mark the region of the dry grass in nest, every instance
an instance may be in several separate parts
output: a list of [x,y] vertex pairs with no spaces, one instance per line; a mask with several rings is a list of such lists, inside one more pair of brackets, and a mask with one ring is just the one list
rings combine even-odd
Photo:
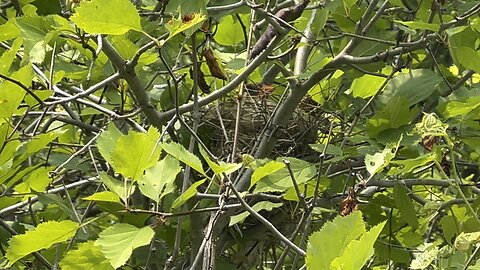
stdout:
[[[292,119],[288,121],[285,127],[276,132],[278,140],[274,149],[273,156],[288,156],[301,157],[313,153],[308,144],[315,143],[320,125],[320,119],[317,107],[310,102],[304,101],[295,111]],[[239,123],[239,129],[237,147],[237,153],[242,154],[248,153],[252,154],[253,147],[255,146],[263,133],[278,102],[269,98],[260,96],[247,96],[242,107],[242,112]],[[222,159],[227,157],[231,154],[235,130],[237,109],[237,102],[232,98],[203,109],[202,123],[212,130],[211,143],[211,149],[215,155]]]

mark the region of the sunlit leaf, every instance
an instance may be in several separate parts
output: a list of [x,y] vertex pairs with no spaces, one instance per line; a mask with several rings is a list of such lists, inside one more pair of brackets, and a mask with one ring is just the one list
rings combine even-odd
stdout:
[[116,179],[110,176],[106,173],[104,172],[100,172],[99,176],[104,185],[110,190],[114,192],[116,194],[125,202],[126,202],[128,198],[132,195],[135,190],[135,186],[130,183],[126,183]]
[[5,256],[8,260],[7,268],[8,267],[12,266],[15,262],[29,254],[44,249],[48,248],[57,243],[63,242],[74,236],[78,227],[77,223],[68,220],[64,220],[59,222],[55,221],[51,221],[39,224],[36,228],[23,234],[13,236],[9,242],[9,247]]
[[70,19],[82,29],[91,34],[99,34],[122,35],[130,30],[143,31],[140,22],[140,17],[135,7],[130,0],[93,0],[91,1],[84,1],[76,8],[75,13]]
[[250,188],[254,185],[260,180],[266,176],[267,176],[276,172],[286,166],[285,165],[285,164],[281,162],[275,161],[270,161],[258,168],[252,173]]
[[166,152],[185,164],[204,175],[205,175],[200,159],[192,153],[191,153],[180,144],[173,142],[171,143],[162,143],[161,146]]
[[118,139],[114,149],[111,154],[111,158],[116,172],[120,173],[124,176],[136,181],[141,177],[146,169],[155,165],[159,158],[161,152],[161,148],[159,142],[160,134],[157,129],[150,127],[147,133],[143,133],[131,131],[125,136],[122,136]]
[[[256,184],[255,192],[273,192],[277,191],[282,192],[289,188],[294,186],[291,174],[286,167],[278,169],[279,165],[274,163],[265,169],[265,171],[262,170],[260,176],[266,173],[267,175],[261,178]],[[290,161],[290,165],[292,170],[293,176],[297,184],[301,184],[311,179],[315,176],[317,170],[315,165],[305,161],[293,158],[286,158]],[[271,174],[272,170],[276,170],[277,171]]]
[[197,194],[197,187],[204,183],[206,180],[207,179],[203,179],[194,183],[183,193],[177,198],[175,200],[172,204],[171,208],[174,209],[179,207],[183,205],[184,203]]
[[361,236],[358,240],[354,240],[349,243],[342,254],[342,255],[334,259],[334,260],[331,264],[331,269],[346,270],[360,270],[366,264],[368,260],[374,253],[374,244],[379,235],[386,223],[387,222],[382,222],[372,228]]
[[[183,33],[188,37],[192,35],[194,31],[198,29],[201,25],[199,24],[206,20],[206,16],[201,14],[191,13],[186,15],[182,18],[174,18],[167,22],[165,26],[168,30],[170,34],[166,40],[166,41],[178,34]],[[184,18],[188,16],[187,20]]]
[[384,83],[386,79],[382,77],[375,76],[367,74],[355,79],[350,87],[351,91],[352,91],[353,97],[368,98],[374,95],[380,90],[380,86]]
[[112,270],[114,269],[110,264],[101,251],[100,246],[95,246],[93,241],[78,244],[77,248],[68,252],[63,258],[59,264],[62,270],[88,270],[92,269],[105,270]]
[[327,221],[320,231],[315,232],[311,234],[308,240],[306,262],[308,269],[331,269],[331,263],[344,252],[350,242],[358,238],[366,232],[365,224],[362,219],[362,214],[358,211],[354,211],[353,213],[345,217],[338,216],[332,221]]
[[120,202],[120,198],[119,197],[116,193],[109,191],[100,191],[102,192],[98,192],[86,197],[82,198],[84,200],[101,201],[116,202]]
[[236,171],[242,167],[242,163],[228,163],[221,161],[218,162],[218,165],[217,163],[212,161],[206,152],[202,147],[199,147],[200,152],[202,156],[209,166],[214,172],[215,174],[220,175],[224,174],[228,175]]
[[106,130],[101,134],[97,140],[97,147],[99,151],[106,161],[110,163],[111,164],[113,164],[112,156],[111,155],[119,138],[123,136],[124,136],[117,128],[113,122],[110,122]]
[[165,158],[160,161],[154,166],[146,170],[145,175],[138,180],[139,189],[144,195],[155,201],[159,203],[161,198],[166,195],[174,191],[175,186],[174,182],[177,175],[181,170],[178,160],[170,156],[166,156]]
[[148,245],[152,239],[155,233],[151,227],[147,226],[148,227],[138,228],[129,224],[119,223],[109,227],[99,234],[99,238],[95,241],[95,245],[100,247],[102,252],[114,268],[117,268],[125,264],[130,257],[134,249],[139,248],[137,247]]
[[415,259],[411,261],[410,268],[411,269],[426,269],[433,261],[437,256],[439,252],[439,248],[436,246],[431,246],[421,253],[417,255]]

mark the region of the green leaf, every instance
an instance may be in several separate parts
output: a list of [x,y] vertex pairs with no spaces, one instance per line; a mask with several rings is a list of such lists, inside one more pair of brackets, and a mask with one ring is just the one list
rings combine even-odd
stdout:
[[194,183],[182,194],[173,202],[171,208],[173,209],[177,208],[181,206],[192,197],[196,195],[197,191],[197,187],[204,183],[206,180],[207,179],[203,179]]
[[120,202],[120,198],[119,197],[116,193],[109,191],[101,191],[103,192],[98,192],[86,197],[82,198],[84,200],[100,201],[115,202]]
[[78,26],[91,34],[99,34],[120,35],[124,34],[130,30],[143,31],[140,22],[140,17],[134,5],[128,0],[93,0],[91,1],[84,1],[75,10],[75,14],[70,19]]
[[[271,165],[274,169],[278,170],[275,173],[271,173],[261,178],[258,182],[254,192],[281,192],[285,191],[291,187],[293,187],[293,182],[290,174],[288,170],[285,166],[280,169],[278,169],[279,165]],[[304,183],[313,178],[316,174],[316,167],[315,165],[305,161],[293,158],[285,158],[290,161],[290,165],[296,182],[300,184]]]
[[161,145],[162,147],[166,152],[185,164],[190,167],[204,175],[205,175],[200,159],[192,153],[188,152],[182,145],[174,142],[170,143],[162,143]]
[[451,100],[438,106],[438,110],[443,116],[447,118],[451,118],[457,116],[461,116],[463,117],[469,115],[469,113],[475,109],[479,106],[480,106],[480,95],[476,95],[478,96],[472,96],[463,102],[464,101],[452,100]]
[[403,174],[411,173],[414,169],[428,164],[432,162],[433,161],[438,159],[438,153],[434,151],[435,152],[430,152],[416,158],[403,160],[393,160],[389,163],[392,165],[396,165],[397,166],[392,166],[388,172],[388,175],[392,175]]
[[234,15],[229,15],[225,16],[220,19],[216,33],[214,37],[215,41],[223,45],[234,45],[243,41],[244,41],[244,36],[240,34],[243,30],[240,22],[235,15],[239,15],[245,24],[246,29],[248,29],[250,20],[249,19],[249,14],[236,14]]
[[92,269],[99,270],[109,270],[114,269],[110,264],[103,254],[100,247],[94,245],[94,241],[89,241],[82,243],[78,244],[77,249],[71,250],[64,256],[59,265],[62,270],[88,270]]
[[10,50],[8,50],[2,53],[0,57],[0,74],[5,75],[9,74],[9,71],[12,64],[16,57],[16,55],[21,47],[23,43],[23,39],[20,37],[14,40],[11,45]]
[[368,98],[374,95],[379,91],[380,87],[385,81],[386,79],[382,77],[375,76],[367,74],[355,79],[350,87],[353,97]]
[[257,168],[252,174],[250,188],[254,185],[260,180],[265,177],[276,172],[281,169],[285,167],[285,164],[281,162],[275,161],[270,161],[268,162],[262,166]]
[[31,193],[32,191],[41,192],[45,191],[50,182],[54,179],[48,174],[55,169],[52,167],[41,167],[31,172],[26,178],[24,178],[22,182],[14,187],[14,190],[19,193]]
[[[284,203],[275,203],[267,201],[257,202],[253,207],[252,205],[252,209],[258,212],[262,210],[271,211],[275,208],[281,207]],[[231,226],[235,224],[243,222],[250,214],[248,211],[246,211],[240,214],[236,215],[235,215],[230,218],[229,226]]]
[[[315,193],[315,189],[317,185],[316,180],[316,179],[309,181],[299,187],[300,191],[307,199],[313,197]],[[285,200],[295,201],[299,201],[300,200],[294,187],[292,187],[287,190],[283,196]],[[321,176],[318,191],[321,192],[325,191],[329,186],[330,184],[330,180],[329,178],[325,176]]]
[[395,156],[398,148],[402,139],[401,137],[397,144],[391,143],[387,144],[383,151],[375,153],[374,155],[366,154],[365,159],[365,163],[367,171],[370,173],[370,177],[371,177],[382,170],[382,169],[386,167]]
[[394,20],[394,22],[402,24],[412,29],[428,30],[436,32],[438,32],[440,28],[440,24],[434,23],[428,23],[420,21],[400,21]]
[[[0,82],[0,121],[3,122],[11,117],[18,111],[18,108],[26,94],[25,90],[16,84],[9,81]],[[26,65],[17,71],[13,73],[10,77],[19,81],[23,84],[26,85],[30,84],[33,78],[33,74],[30,65]]]
[[421,254],[417,255],[415,259],[411,261],[410,268],[408,269],[425,269],[429,267],[433,261],[434,260],[436,259],[439,252],[439,248],[436,246],[431,246],[421,253]]
[[328,155],[342,156],[343,155],[343,151],[340,147],[333,145],[327,144],[329,145],[321,144],[310,144],[309,146],[315,151],[319,153],[324,153]]
[[386,221],[375,226],[361,236],[358,240],[354,240],[350,242],[340,257],[337,257],[331,264],[331,269],[346,270],[360,270],[365,265],[368,260],[374,253],[374,244],[386,223]]
[[455,241],[454,245],[457,250],[463,251],[467,251],[472,245],[477,243],[480,242],[480,231],[476,231],[476,232],[467,233],[463,232],[455,239]]
[[65,130],[57,130],[47,133],[41,134],[26,142],[19,148],[17,152],[18,156],[15,157],[14,162],[18,164],[24,161],[28,158],[42,149],[46,146],[65,132]]
[[121,181],[114,178],[110,176],[105,172],[100,172],[99,176],[104,185],[110,190],[114,192],[116,194],[125,202],[126,202],[128,198],[132,195],[135,190],[135,186]]
[[393,190],[393,196],[395,200],[397,208],[399,209],[402,219],[406,221],[410,225],[414,227],[419,227],[419,222],[417,218],[417,213],[412,202],[412,200],[408,195],[406,188],[400,184],[396,184]]
[[17,28],[13,19],[10,19],[5,23],[1,25],[0,26],[0,42],[16,38],[20,35],[20,32],[18,28]]
[[193,18],[185,22],[184,22],[183,18],[172,19],[165,24],[165,26],[169,32],[170,34],[166,40],[164,41],[167,41],[178,34],[182,33],[182,32],[188,37],[190,37],[201,25],[199,24],[206,20],[206,16],[204,15],[199,14],[195,13],[190,13],[192,14],[188,14],[188,16],[192,16]]
[[125,136],[121,136],[116,143],[115,148],[111,154],[112,164],[117,172],[122,174],[122,175],[135,181],[142,177],[145,170],[155,165],[159,158],[161,152],[161,148],[159,145],[160,134],[156,128],[150,127],[147,133],[143,133],[131,131]]
[[51,205],[55,205],[60,209],[66,214],[67,214],[70,219],[75,220],[73,219],[78,219],[78,216],[74,209],[72,208],[71,204],[57,194],[43,193],[38,193],[37,195],[38,197],[40,202],[45,206]]
[[202,156],[209,166],[214,172],[216,175],[220,175],[224,174],[228,175],[236,171],[242,167],[242,163],[226,163],[222,161],[219,161],[219,165],[211,160],[205,150],[200,145],[199,149]]
[[5,256],[8,260],[7,267],[11,266],[20,259],[32,253],[40,250],[49,248],[54,244],[63,242],[74,236],[79,225],[73,221],[65,220],[60,222],[55,221],[51,221],[39,224],[36,228],[23,234],[13,236],[10,240],[8,250]]
[[413,118],[418,114],[419,110],[417,107],[410,109],[408,104],[408,100],[402,96],[396,96],[391,99],[389,104],[385,105],[383,109],[376,112],[374,116],[368,120],[366,127],[367,134],[372,138],[376,138],[381,132],[399,128],[410,123]]
[[366,232],[365,225],[360,211],[355,211],[346,217],[338,216],[332,221],[327,221],[320,231],[312,233],[308,240],[307,249],[306,262],[308,269],[331,269],[331,263],[344,252],[350,242],[358,238]]
[[108,228],[99,234],[99,238],[95,241],[95,245],[100,247],[102,252],[114,268],[117,268],[125,264],[130,257],[134,249],[143,246],[148,245],[152,239],[155,233],[151,227],[147,226],[142,228],[138,228],[130,224],[118,223]]
[[138,185],[140,190],[142,194],[155,201],[159,203],[161,198],[166,195],[174,191],[175,187],[174,182],[177,175],[181,170],[178,160],[170,156],[166,156],[165,158],[160,161],[153,167],[147,169],[144,176],[138,180]]
[[55,15],[44,16],[32,15],[30,16],[24,16],[17,18],[15,22],[17,26],[20,30],[22,34],[24,40],[24,44],[26,51],[29,56],[31,62],[36,63],[42,63],[45,57],[46,51],[46,46],[57,34],[56,28],[60,26],[57,22],[61,21],[54,18],[59,17]]
[[455,48],[457,56],[458,61],[462,64],[461,65],[468,69],[471,69],[478,73],[480,73],[480,53],[479,51],[475,51],[473,48],[464,46],[463,47]]
[[396,76],[388,82],[383,92],[379,96],[380,101],[388,106],[393,105],[392,98],[400,96],[407,99],[407,106],[409,107],[422,101],[431,96],[431,95],[436,89],[438,85],[442,82],[442,78],[436,73],[427,69],[415,69],[405,73],[403,73]]
[[108,163],[113,164],[113,160],[112,159],[111,154],[115,148],[115,146],[117,142],[120,137],[124,136],[117,128],[113,122],[110,122],[108,126],[106,131],[102,132],[102,133],[97,140],[97,147],[100,153]]

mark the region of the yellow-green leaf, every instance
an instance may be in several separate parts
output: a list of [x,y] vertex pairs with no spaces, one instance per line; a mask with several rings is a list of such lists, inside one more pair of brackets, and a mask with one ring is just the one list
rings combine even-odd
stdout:
[[75,14],[70,18],[75,24],[89,33],[94,34],[100,34],[121,35],[131,30],[142,31],[139,14],[132,2],[128,0],[94,0],[90,1],[83,1],[77,9],[76,7]]

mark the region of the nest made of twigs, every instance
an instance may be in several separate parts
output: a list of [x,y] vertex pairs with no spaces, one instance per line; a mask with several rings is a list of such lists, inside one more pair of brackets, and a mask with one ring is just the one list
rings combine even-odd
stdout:
[[[288,156],[301,157],[313,153],[309,145],[316,142],[321,121],[318,111],[314,103],[304,100],[295,111],[293,116],[284,127],[279,127],[275,135],[278,139],[272,156]],[[237,153],[242,154],[248,153],[252,154],[255,147],[265,132],[265,128],[271,119],[272,114],[277,106],[278,101],[268,96],[260,95],[247,95],[242,103],[241,114],[238,125],[237,146]],[[203,109],[202,114],[202,119],[203,125],[211,129],[211,149],[215,155],[220,158],[226,158],[231,154],[234,140],[237,115],[238,100],[232,98],[224,100]]]

